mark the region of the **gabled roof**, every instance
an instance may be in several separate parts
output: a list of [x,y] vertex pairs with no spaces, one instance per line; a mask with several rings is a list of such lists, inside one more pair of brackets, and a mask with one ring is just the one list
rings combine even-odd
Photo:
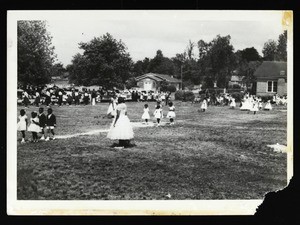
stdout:
[[169,75],[153,73],[149,73],[145,74],[141,76],[135,78],[137,82],[138,81],[142,79],[147,78],[153,79],[157,81],[166,81],[172,83],[178,83],[182,82],[178,79],[174,78]]
[[230,81],[235,82],[233,81],[241,82],[243,80],[244,76],[242,76],[232,75]]
[[286,78],[287,76],[287,64],[286,62],[278,61],[264,61],[257,69],[254,74],[254,75],[256,78],[265,79],[271,79],[276,78],[274,79],[282,78]]

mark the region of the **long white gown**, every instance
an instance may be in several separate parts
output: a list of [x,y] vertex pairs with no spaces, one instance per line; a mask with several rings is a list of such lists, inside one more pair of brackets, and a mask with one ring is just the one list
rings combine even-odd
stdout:
[[116,116],[112,123],[109,131],[107,135],[107,138],[114,140],[129,140],[134,138],[134,135],[132,126],[129,119],[126,114],[127,110],[127,105],[126,107],[125,103],[120,103],[122,104],[118,104],[116,108],[117,113],[119,113],[119,117],[117,121],[116,122],[115,126],[113,126],[116,119]]

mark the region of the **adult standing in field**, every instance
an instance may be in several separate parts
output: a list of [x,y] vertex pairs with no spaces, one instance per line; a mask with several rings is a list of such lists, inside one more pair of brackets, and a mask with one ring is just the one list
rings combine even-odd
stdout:
[[74,94],[75,98],[75,105],[79,105],[79,93],[77,89],[76,89]]
[[96,98],[97,96],[94,88],[91,95],[92,101],[92,102],[93,107],[96,103]]
[[112,140],[119,140],[119,142],[118,146],[112,145],[115,147],[130,147],[130,142],[134,137],[133,129],[129,119],[127,115],[127,106],[126,106],[124,98],[120,97],[118,99],[118,104],[116,108],[116,116],[107,135],[108,138]]
[[38,108],[39,107],[40,101],[40,92],[39,94],[38,90],[36,90],[35,97],[35,104]]
[[25,108],[27,108],[30,102],[29,100],[29,96],[27,91],[25,90],[23,93],[23,101]]
[[63,101],[63,94],[61,90],[59,90],[58,93],[58,102],[59,106],[61,106]]
[[89,95],[87,91],[85,90],[84,94],[84,98],[83,101],[84,99],[84,104],[87,105],[88,105],[89,99]]
[[50,102],[51,104],[51,99],[49,90],[46,91],[46,95],[45,102],[46,106],[49,106]]

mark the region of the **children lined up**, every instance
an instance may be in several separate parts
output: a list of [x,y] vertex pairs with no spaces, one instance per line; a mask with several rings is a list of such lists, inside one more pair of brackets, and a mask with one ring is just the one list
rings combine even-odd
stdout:
[[[55,140],[55,136],[54,129],[56,126],[56,117],[53,113],[53,110],[49,107],[47,111],[48,113],[47,117],[44,113],[43,107],[39,108],[39,115],[38,113],[34,111],[31,113],[30,124],[28,127],[28,118],[24,109],[21,109],[20,112],[19,121],[17,125],[17,131],[21,131],[22,137],[21,143],[25,143],[25,132],[26,130],[32,132],[32,142],[38,142],[38,133],[42,133],[41,140],[46,140],[46,141],[50,140],[50,132],[52,135],[52,140]],[[46,139],[45,138],[45,129],[47,129],[48,133],[48,135]]]
[[[157,101],[157,105],[155,106],[155,110],[153,113],[154,118],[156,119],[157,125],[158,126],[160,126],[161,122],[161,120],[164,116],[163,115],[163,109],[160,101]],[[168,102],[169,110],[166,117],[169,118],[170,124],[171,125],[175,124],[174,123],[174,120],[176,116],[175,111],[175,107],[173,104],[173,102]],[[143,111],[144,111],[141,118],[146,122],[143,123],[148,125],[149,118],[150,120],[149,108],[148,104],[145,104],[144,107]]]

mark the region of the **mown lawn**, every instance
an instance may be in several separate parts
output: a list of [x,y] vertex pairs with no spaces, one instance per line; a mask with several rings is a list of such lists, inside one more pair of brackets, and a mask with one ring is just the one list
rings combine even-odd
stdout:
[[[45,142],[20,144],[18,138],[17,155],[17,195],[18,199],[76,200],[105,199],[113,200],[154,199],[263,199],[265,193],[285,187],[286,183],[286,154],[274,152],[265,145],[278,143],[286,145],[286,112],[276,108],[270,112],[260,112],[256,115],[248,114],[237,109],[231,110],[227,107],[209,107],[206,113],[199,112],[200,105],[183,102],[175,102],[177,116],[175,125],[169,126],[134,128],[136,147],[125,149],[116,149],[109,147],[113,142],[107,139],[105,133],[82,136]],[[57,120],[56,134],[60,135],[80,133],[109,127],[111,120],[102,118],[108,107],[108,103],[102,103],[95,106],[76,106],[53,107]],[[131,121],[141,121],[144,103],[134,103],[128,102],[128,114]],[[32,106],[27,111],[27,115],[38,108]],[[153,112],[155,103],[149,103],[150,111]],[[26,138],[31,138],[29,131]],[[168,107],[164,107],[165,115]]]

